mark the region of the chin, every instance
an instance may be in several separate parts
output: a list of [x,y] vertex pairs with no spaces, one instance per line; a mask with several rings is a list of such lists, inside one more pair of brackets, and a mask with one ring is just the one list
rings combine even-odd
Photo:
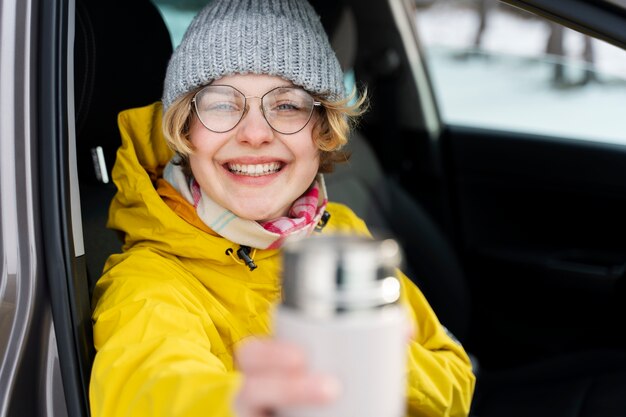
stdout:
[[275,208],[268,208],[265,210],[260,210],[258,206],[253,208],[242,209],[235,211],[233,210],[234,213],[241,218],[256,221],[265,221],[275,219],[284,215],[285,215],[284,211],[279,210]]

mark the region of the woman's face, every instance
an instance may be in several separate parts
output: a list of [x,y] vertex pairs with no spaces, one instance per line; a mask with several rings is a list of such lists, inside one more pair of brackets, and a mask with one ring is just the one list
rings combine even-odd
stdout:
[[[315,178],[319,165],[319,152],[313,140],[312,133],[317,112],[301,131],[290,135],[278,133],[269,126],[262,113],[259,99],[251,98],[248,102],[248,112],[235,128],[225,133],[216,133],[207,129],[194,114],[190,128],[190,138],[195,150],[189,157],[191,169],[203,192],[220,205],[242,218],[259,221],[272,219],[286,215],[293,202],[307,190]],[[275,76],[246,74],[223,77],[213,84],[231,85],[247,96],[261,97],[267,92],[279,86],[291,86],[290,82]]]

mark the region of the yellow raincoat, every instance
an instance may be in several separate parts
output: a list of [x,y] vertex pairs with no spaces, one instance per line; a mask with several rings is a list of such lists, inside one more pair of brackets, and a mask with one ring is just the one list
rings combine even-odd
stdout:
[[[112,174],[118,189],[109,212],[109,227],[123,232],[125,252],[109,257],[104,272],[95,289],[93,303],[94,340],[97,352],[93,366],[90,387],[92,417],[153,416],[233,416],[231,405],[242,380],[233,363],[233,350],[247,337],[271,334],[270,313],[280,294],[279,250],[257,250],[254,260],[259,267],[252,272],[225,253],[228,248],[238,249],[238,245],[214,233],[196,216],[195,211],[160,175],[172,154],[161,134],[161,104],[125,111],[119,117],[122,143]],[[409,349],[408,416],[454,416],[467,415],[474,387],[474,378],[469,360],[463,349],[448,336],[419,290],[403,276],[403,299],[410,305],[417,332]],[[368,235],[365,224],[344,205],[329,203],[330,220],[323,232],[342,231]]]

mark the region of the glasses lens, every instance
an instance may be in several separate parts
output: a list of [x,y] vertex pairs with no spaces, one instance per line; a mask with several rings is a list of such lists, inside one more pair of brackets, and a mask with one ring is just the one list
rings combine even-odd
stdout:
[[299,88],[281,87],[269,92],[263,96],[263,110],[266,120],[274,130],[284,134],[293,134],[303,129],[310,120],[314,106],[314,99],[305,91]]
[[244,113],[245,107],[245,97],[237,90],[229,86],[207,86],[197,93],[195,100],[195,105],[196,111],[200,120],[206,128],[212,131],[220,133],[228,131],[234,128],[241,119]]

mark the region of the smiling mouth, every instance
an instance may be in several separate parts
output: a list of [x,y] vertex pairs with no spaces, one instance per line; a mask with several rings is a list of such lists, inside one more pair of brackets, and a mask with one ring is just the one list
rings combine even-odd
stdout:
[[283,164],[279,162],[271,162],[273,163],[257,164],[227,164],[227,169],[232,173],[236,175],[248,176],[252,176],[254,177],[274,174],[282,169]]

